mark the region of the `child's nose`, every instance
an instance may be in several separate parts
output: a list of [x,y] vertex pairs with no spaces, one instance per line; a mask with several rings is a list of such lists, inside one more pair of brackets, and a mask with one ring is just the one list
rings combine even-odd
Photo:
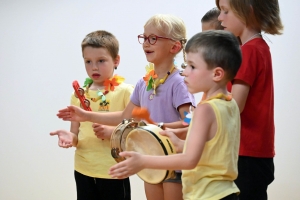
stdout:
[[222,15],[221,17],[222,13],[220,13],[217,19],[219,20],[217,21],[222,21]]
[[98,66],[95,64],[93,64],[92,69],[94,70],[98,70]]
[[147,47],[151,45],[150,44],[148,40],[145,40],[143,44],[144,48],[146,45]]

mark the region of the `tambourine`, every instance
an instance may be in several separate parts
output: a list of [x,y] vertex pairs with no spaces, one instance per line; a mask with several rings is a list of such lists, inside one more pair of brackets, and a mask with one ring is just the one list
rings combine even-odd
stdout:
[[125,144],[127,135],[129,134],[129,132],[138,127],[138,122],[131,119],[127,120],[125,119],[116,127],[111,136],[110,142],[111,148],[111,154],[114,159],[118,162],[125,160],[125,158],[120,156],[119,157],[119,153],[126,150]]
[[[171,142],[168,137],[160,135],[159,133],[162,129],[155,125],[147,124],[143,121],[137,122],[132,119],[130,120],[123,120],[123,122],[117,126],[112,134],[111,139],[111,153],[113,158],[118,162],[125,160],[125,158],[118,155],[123,151],[134,151],[144,155],[152,155],[161,156],[174,154],[176,153],[174,145]],[[174,170],[144,169],[137,173],[137,174],[141,179],[148,183],[152,184],[156,184],[175,176]]]

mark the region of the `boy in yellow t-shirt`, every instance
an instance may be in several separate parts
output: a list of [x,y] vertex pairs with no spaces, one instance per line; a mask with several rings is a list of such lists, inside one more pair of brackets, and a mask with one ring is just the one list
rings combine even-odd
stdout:
[[[109,138],[115,127],[96,124],[89,122],[71,122],[71,126],[70,131],[63,130],[59,130],[49,133],[52,135],[57,135],[59,139],[59,146],[65,148],[76,147],[75,156],[75,177],[77,192],[77,200],[93,199],[114,200],[127,200],[131,199],[129,178],[119,180],[111,178],[108,174],[109,168],[117,162],[112,158]],[[123,82],[124,78],[117,75],[113,75],[118,66],[120,61],[118,40],[111,33],[101,30],[90,33],[86,36],[82,42],[82,52],[86,70],[89,77],[84,84],[84,93],[87,100],[89,100],[92,111],[107,112],[122,111],[126,106],[130,100],[130,96],[133,90],[133,86]],[[80,106],[80,100],[73,94],[71,98],[71,105]]]

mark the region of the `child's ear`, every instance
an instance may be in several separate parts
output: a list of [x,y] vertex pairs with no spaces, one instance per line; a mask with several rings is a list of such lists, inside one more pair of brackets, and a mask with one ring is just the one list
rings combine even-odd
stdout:
[[118,66],[120,62],[120,55],[117,55],[117,56],[114,61],[115,68],[118,67]]
[[218,82],[224,79],[225,75],[225,73],[224,69],[220,67],[216,67],[215,69],[214,67],[213,74],[214,72],[213,80],[217,82]]
[[176,41],[173,45],[170,52],[176,54],[181,50],[182,46],[180,42],[181,41]]

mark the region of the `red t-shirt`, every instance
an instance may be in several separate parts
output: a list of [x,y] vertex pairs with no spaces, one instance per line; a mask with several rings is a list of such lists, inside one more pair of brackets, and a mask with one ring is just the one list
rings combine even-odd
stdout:
[[260,157],[269,158],[274,157],[275,153],[274,148],[274,136],[275,132],[274,123],[274,100],[273,81],[272,62],[269,47],[265,41],[259,37],[248,42],[241,47],[242,53],[242,64],[236,76],[233,81],[233,85],[235,80],[240,80],[248,84],[250,87],[244,110],[241,114],[241,139],[239,155],[243,156]]

